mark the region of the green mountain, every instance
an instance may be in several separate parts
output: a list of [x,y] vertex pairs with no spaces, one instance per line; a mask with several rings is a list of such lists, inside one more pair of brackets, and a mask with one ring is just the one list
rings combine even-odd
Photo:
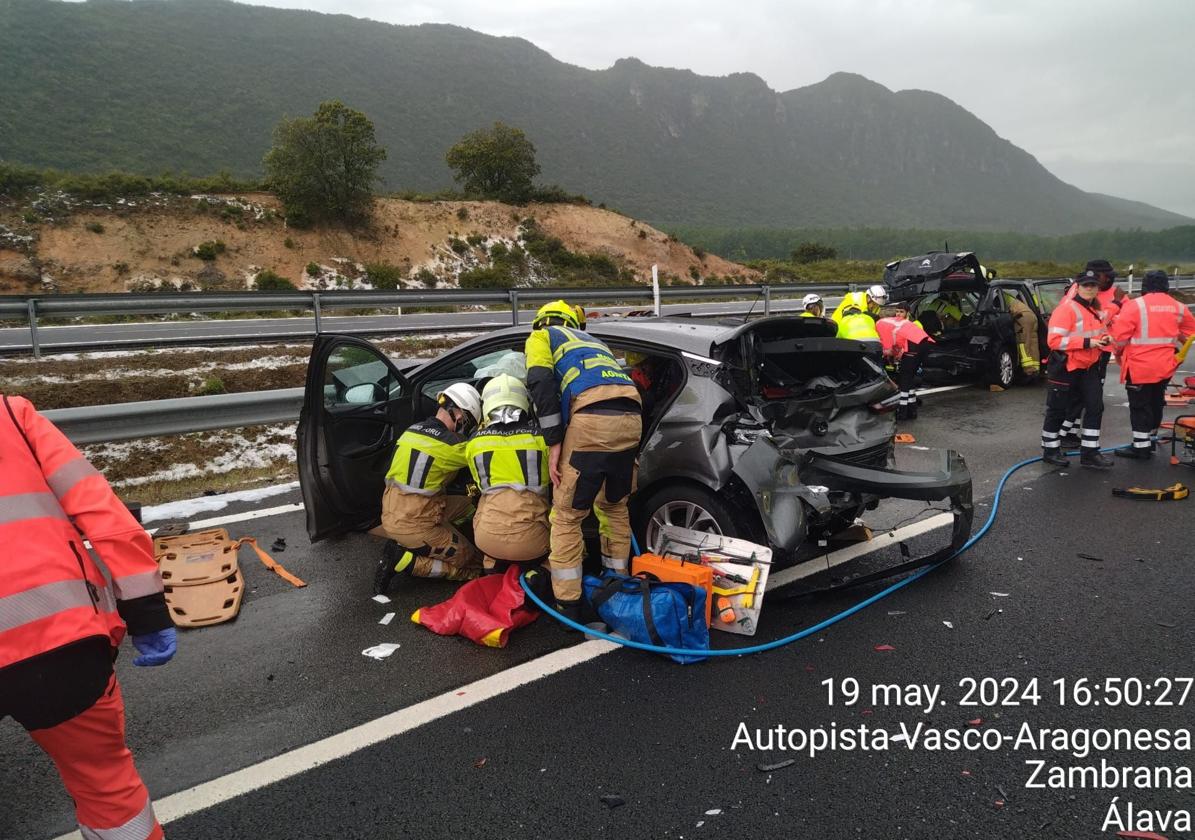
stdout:
[[221,0],[91,0],[82,4],[39,0],[0,0],[0,159],[45,167],[205,173],[226,169],[239,176],[257,175],[274,125],[284,116],[308,115],[324,99],[338,98],[370,115],[389,156],[382,171],[389,189],[437,190],[452,185],[443,154],[463,133],[499,120],[521,127],[537,145],[544,180],[661,225],[801,227],[882,226],[1060,233],[1098,228],[1166,228],[1189,220],[1147,205],[1081,191],[1056,179],[1029,154],[1000,138],[988,126],[949,99],[924,91],[894,92],[854,74],[835,74],[819,84],[778,94],[746,72],[716,79],[624,59],[599,72],[564,64],[522,39],[492,37],[449,25],[397,26],[346,17],[239,5]]

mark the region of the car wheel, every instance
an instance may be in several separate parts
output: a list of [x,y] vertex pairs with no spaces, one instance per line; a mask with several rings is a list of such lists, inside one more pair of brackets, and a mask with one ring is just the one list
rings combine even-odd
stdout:
[[685,485],[664,486],[653,493],[639,506],[636,531],[643,535],[645,551],[650,546],[659,547],[659,533],[664,524],[725,536],[752,538],[739,523],[744,517],[740,512],[704,488]]
[[1006,389],[1012,386],[1016,377],[1018,365],[1012,350],[1007,347],[1002,347],[995,355],[992,364],[992,369],[989,377],[990,383]]

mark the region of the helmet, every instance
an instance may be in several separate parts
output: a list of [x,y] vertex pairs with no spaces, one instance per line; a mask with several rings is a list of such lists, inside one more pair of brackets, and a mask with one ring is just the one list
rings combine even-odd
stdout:
[[888,291],[882,286],[877,284],[869,287],[866,293],[869,298],[878,305],[882,306],[887,305],[889,298]]
[[453,384],[437,395],[437,401],[440,406],[445,407],[454,406],[464,411],[472,417],[474,424],[479,423],[482,415],[482,406],[481,399],[477,391],[471,384],[461,382]]
[[525,384],[517,378],[509,374],[499,374],[491,379],[485,386],[482,393],[482,412],[486,418],[491,418],[496,410],[505,407],[512,407],[528,413],[530,409],[530,401],[528,391]]
[[814,293],[811,293],[804,296],[802,300],[802,309],[807,310],[814,305],[820,305],[824,306],[822,298],[818,295]]
[[537,329],[545,325],[552,319],[560,319],[565,325],[576,329],[580,327],[575,310],[563,300],[556,300],[543,305],[537,312],[532,322],[532,326]]
[[578,328],[585,331],[587,324],[587,318],[585,310],[582,305],[574,305],[573,309],[577,320]]

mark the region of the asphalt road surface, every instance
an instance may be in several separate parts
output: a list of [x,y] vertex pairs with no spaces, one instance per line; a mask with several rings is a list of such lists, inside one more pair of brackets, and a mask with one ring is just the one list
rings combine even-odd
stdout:
[[[78,350],[94,344],[96,349],[123,342],[166,343],[182,339],[233,341],[237,339],[256,341],[271,337],[314,336],[314,322],[312,317],[226,320],[193,320],[39,327],[38,336],[43,352],[52,352],[54,345],[66,345]],[[378,334],[388,331],[430,332],[435,330],[490,329],[512,326],[511,311],[440,313],[425,313],[415,309],[407,315],[380,315],[323,316],[320,329],[324,332],[356,332]],[[697,304],[662,304],[663,313],[739,314],[764,311],[761,302],[752,307],[750,300]],[[0,328],[0,353],[26,351],[31,348],[29,328]],[[771,305],[772,312],[794,311],[799,308],[799,300],[777,299]],[[645,304],[640,306],[604,307],[593,310],[608,314],[651,308]],[[520,322],[528,325],[534,316],[536,308],[520,309]],[[832,309],[841,298],[836,296],[824,298]]]
[[[1087,729],[1153,730],[1191,725],[1195,691],[1179,706],[1179,682],[1167,698],[1157,678],[1195,677],[1190,595],[1195,589],[1190,501],[1155,503],[1114,500],[1112,486],[1163,486],[1195,476],[1160,456],[1147,464],[1121,461],[1108,473],[1030,465],[1010,478],[991,533],[960,559],[810,638],[764,654],[681,666],[659,657],[578,638],[543,616],[499,651],[432,634],[406,620],[415,608],[447,597],[451,584],[409,580],[386,606],[370,601],[369,578],[379,547],[364,536],[310,546],[295,507],[225,524],[232,534],[287,541],[277,558],[310,584],[296,590],[241,553],[248,593],[236,622],[181,634],[179,656],[162,669],[134,669],[128,649],[117,664],[127,704],[129,741],[170,838],[592,837],[1077,838],[1116,836],[1103,830],[1111,804],[1168,811],[1195,807],[1191,790],[1027,786],[1037,766],[1191,766],[1192,751],[1083,750],[1060,742],[1013,744],[1023,730],[1058,729],[1073,742]],[[927,396],[920,420],[904,425],[920,446],[956,448],[966,456],[974,476],[978,527],[991,509],[993,489],[1009,464],[1037,454],[1043,393],[1040,387],[994,393],[971,387]],[[73,830],[71,807],[50,763],[13,722],[0,724],[0,838],[47,838]],[[757,642],[779,638],[833,615],[883,587],[765,606]],[[801,749],[805,730],[901,733],[902,724],[915,735],[871,749]],[[1007,737],[991,749],[931,749],[927,728]],[[1105,446],[1130,438],[1122,387],[1108,382]],[[1138,705],[1117,705],[1109,678],[1141,678],[1146,686]],[[877,531],[897,525],[911,513],[899,505],[868,514]],[[995,697],[973,691],[975,705],[965,705],[970,679],[1005,679]],[[402,644],[389,659],[373,662],[360,651],[383,640]],[[1083,679],[1102,685],[1090,699],[1053,683]],[[942,543],[944,530],[908,539],[914,551]],[[225,521],[245,504],[196,517]],[[885,696],[875,685],[926,686]],[[276,495],[256,507],[273,509],[296,500]],[[388,627],[377,624],[386,611],[398,614]],[[922,452],[902,447],[902,460]],[[1170,840],[1190,833],[1161,831]]]

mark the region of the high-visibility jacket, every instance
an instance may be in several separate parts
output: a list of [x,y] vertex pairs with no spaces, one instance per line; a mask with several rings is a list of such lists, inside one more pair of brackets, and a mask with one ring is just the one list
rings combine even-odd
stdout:
[[[1097,296],[1100,306],[1100,315],[1105,324],[1110,324],[1112,320],[1120,314],[1123,305],[1128,301],[1128,297],[1124,290],[1112,284],[1107,290],[1100,290]],[[1063,296],[1064,300],[1075,299],[1077,295],[1078,285],[1073,282],[1067,289]],[[1102,350],[1103,353],[1112,353],[1114,348],[1110,345]]]
[[806,310],[799,313],[799,317],[807,318],[811,318],[818,317],[825,317],[821,315],[816,315],[813,313]]
[[872,303],[865,291],[847,293],[843,298],[830,316],[833,320],[840,323],[846,312],[851,309],[856,309],[862,312],[867,313],[872,311]]
[[433,496],[442,492],[445,485],[452,481],[466,463],[464,438],[433,417],[411,425],[400,437],[385,482],[404,492],[425,496]]
[[[48,419],[39,414],[27,399],[7,396],[0,404],[0,669],[91,636],[106,636],[115,648],[127,631],[139,636],[173,626],[164,601],[162,580],[153,554],[151,538],[117,497],[105,479]],[[111,587],[83,544],[85,537],[111,574]]]
[[1065,352],[1067,356],[1067,371],[1086,369],[1099,361],[1102,349],[1094,344],[1095,340],[1106,333],[1106,329],[1098,311],[1094,311],[1080,300],[1063,300],[1055,309],[1050,317],[1047,334],[1047,343],[1050,349]]
[[539,424],[546,441],[551,445],[561,442],[575,400],[586,391],[601,386],[620,386],[625,389],[620,395],[640,403],[639,393],[631,377],[626,373],[605,344],[582,331],[560,326],[550,326],[532,331],[526,340],[527,384],[535,405]]
[[506,489],[532,492],[544,496],[549,488],[547,444],[533,423],[508,423],[482,428],[467,442],[465,452],[470,472],[481,493],[487,494]]
[[918,344],[924,341],[934,342],[932,338],[927,334],[918,322],[903,318],[888,317],[877,320],[875,326],[881,341],[885,355],[898,358],[907,352],[910,343]]
[[880,344],[880,337],[876,328],[876,321],[872,316],[863,312],[855,311],[845,315],[839,320],[837,337],[847,339],[861,341],[871,341]]
[[947,321],[951,321],[956,325],[961,324],[964,314],[961,308],[949,299],[944,297],[937,297],[927,305],[926,310],[931,311],[938,315],[938,316],[944,327]]
[[1132,300],[1126,301],[1111,326],[1110,333],[1120,352],[1122,382],[1130,378],[1134,384],[1149,384],[1168,380],[1177,368],[1176,343],[1195,333],[1195,318],[1185,306],[1164,292],[1152,292]]

